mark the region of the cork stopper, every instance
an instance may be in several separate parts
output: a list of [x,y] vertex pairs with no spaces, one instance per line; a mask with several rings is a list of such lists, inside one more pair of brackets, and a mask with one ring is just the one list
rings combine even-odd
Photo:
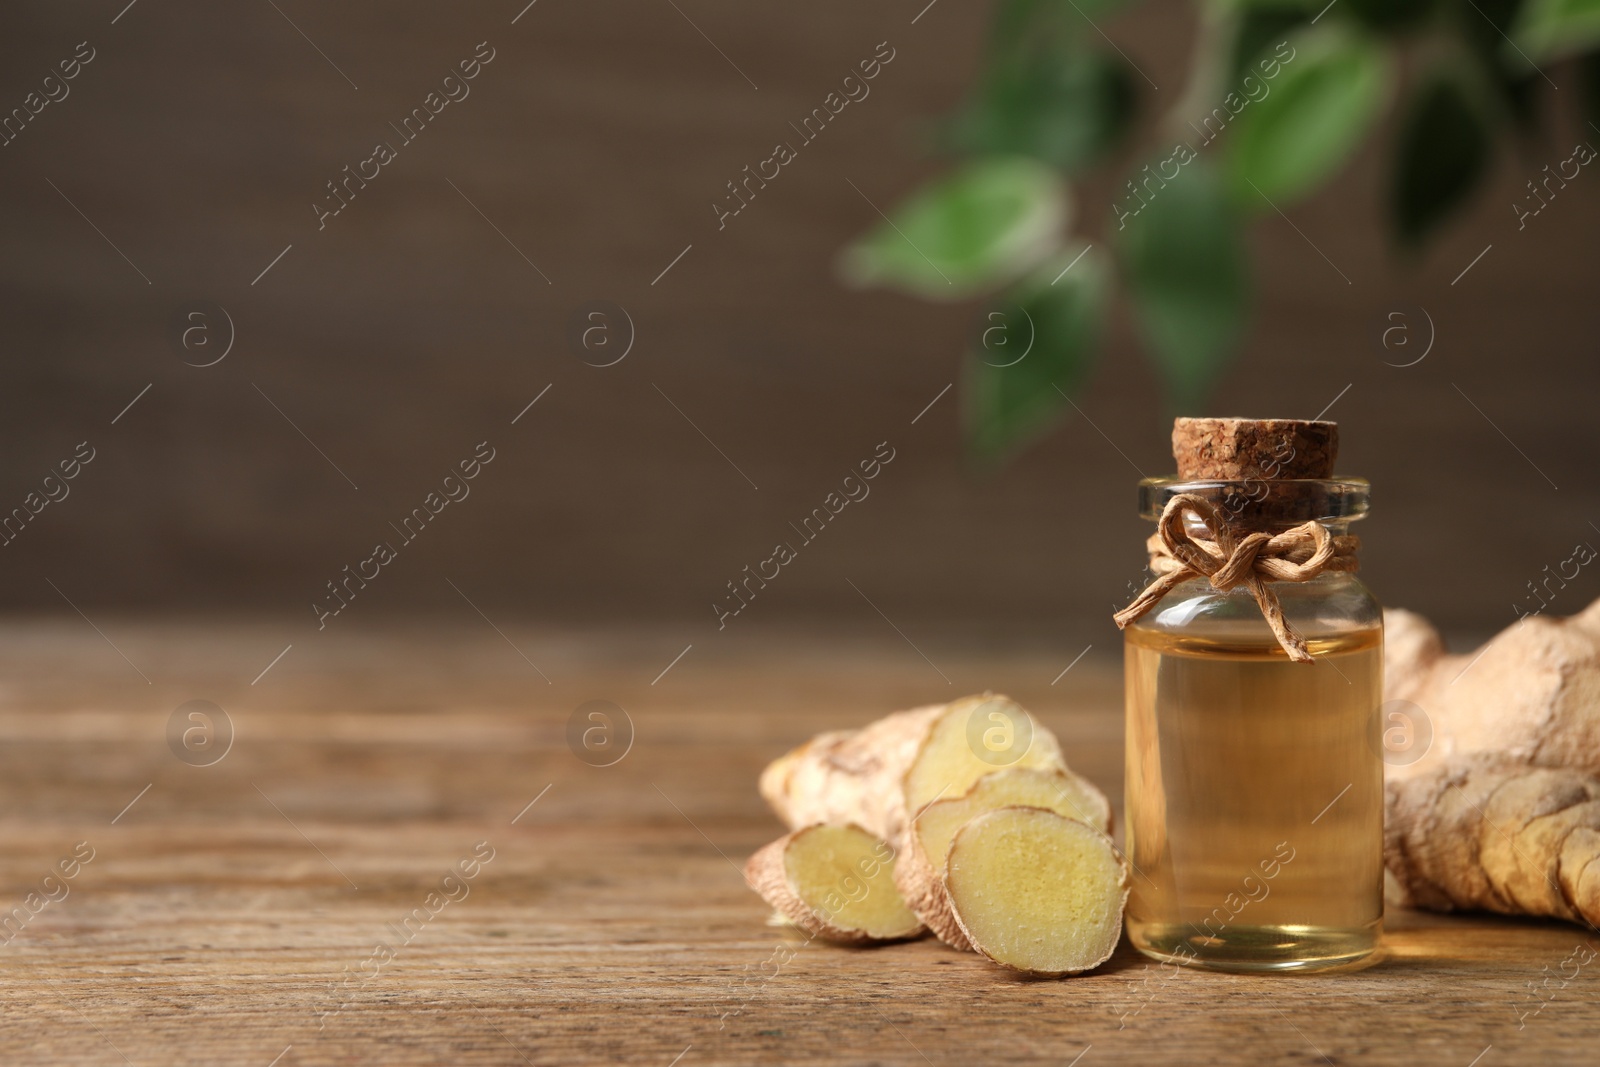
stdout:
[[1179,478],[1186,481],[1241,481],[1251,479],[1331,479],[1338,450],[1337,423],[1329,421],[1227,418],[1176,418],[1171,441]]

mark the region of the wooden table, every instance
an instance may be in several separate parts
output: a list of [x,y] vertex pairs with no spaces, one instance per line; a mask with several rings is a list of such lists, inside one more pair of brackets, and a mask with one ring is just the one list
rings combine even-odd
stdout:
[[[309,631],[303,620],[192,626],[95,617],[100,632],[78,618],[10,621],[0,632],[0,759],[4,759],[0,908],[23,908],[0,958],[0,1061],[9,1064],[627,1064],[792,1063],[1275,1063],[1499,1065],[1595,1062],[1600,965],[1531,995],[1586,936],[1556,923],[1392,914],[1382,965],[1344,976],[1259,978],[1162,971],[1125,947],[1097,973],[1064,981],[1025,980],[929,941],[858,951],[810,943],[774,926],[737,871],[745,856],[779,831],[754,790],[763,763],[816,730],[858,723],[895,707],[993,686],[1029,704],[1062,739],[1072,762],[1117,796],[1121,785],[1118,669],[1093,653],[1051,686],[1077,650],[985,651],[953,638],[919,640],[931,663],[893,635],[818,637],[753,628],[701,641],[661,675],[689,638],[664,631],[570,633],[478,626]],[[587,766],[567,747],[567,720],[590,698],[624,707],[636,731],[631,750],[612,767]],[[234,727],[231,748],[211,766],[178,759],[165,736],[175,708],[194,698],[216,702]],[[64,858],[76,877],[44,881]],[[473,877],[442,880],[463,859]]]

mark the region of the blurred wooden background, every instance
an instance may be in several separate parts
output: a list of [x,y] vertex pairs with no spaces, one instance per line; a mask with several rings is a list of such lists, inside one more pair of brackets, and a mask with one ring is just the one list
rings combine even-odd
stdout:
[[[973,472],[959,452],[958,387],[913,420],[952,381],[975,311],[841,289],[832,272],[837,250],[885,208],[938,166],[918,148],[918,123],[955,103],[970,81],[990,5],[951,1],[783,5],[704,0],[494,0],[442,5],[95,1],[9,4],[0,50],[0,108],[10,110],[83,40],[96,56],[0,155],[0,331],[0,512],[17,505],[83,440],[97,457],[5,550],[0,606],[69,611],[47,578],[83,609],[285,610],[315,623],[307,606],[484,439],[498,458],[352,607],[374,621],[419,608],[473,615],[446,577],[483,610],[556,623],[622,619],[715,624],[710,604],[884,440],[897,459],[741,617],[881,622],[1034,634],[1065,644],[1113,639],[1108,614],[1142,564],[1133,481],[1167,469],[1168,411],[1121,308],[1105,358],[1063,428],[998,473]],[[1542,140],[1505,159],[1468,218],[1415,263],[1392,258],[1381,233],[1384,159],[1370,150],[1327,193],[1255,229],[1260,312],[1246,349],[1217,392],[1214,412],[1311,417],[1330,403],[1345,432],[1342,468],[1376,483],[1364,570],[1385,602],[1421,609],[1469,637],[1507,625],[1527,583],[1598,530],[1594,237],[1600,217],[1587,173],[1520,233],[1510,202],[1544,164],[1567,157],[1582,125],[1561,108]],[[896,59],[781,177],[720,233],[710,203],[883,40]],[[496,58],[320,233],[311,204],[485,40]],[[1102,27],[1149,76],[1147,105],[1180,91],[1192,29],[1189,5],[1161,0],[1107,20]],[[607,369],[585,365],[567,346],[569,322],[590,300],[625,307],[638,335],[628,359]],[[174,318],[199,298],[225,307],[238,333],[229,357],[211,368],[186,367],[170,338]],[[1412,368],[1376,340],[1399,310],[1422,341],[1422,308],[1438,331],[1430,355]],[[1118,181],[1079,188],[1080,232],[1102,238]],[[1584,572],[1551,608],[1575,608],[1600,593],[1600,578]],[[1557,67],[1547,96],[1576,103],[1576,76]]]

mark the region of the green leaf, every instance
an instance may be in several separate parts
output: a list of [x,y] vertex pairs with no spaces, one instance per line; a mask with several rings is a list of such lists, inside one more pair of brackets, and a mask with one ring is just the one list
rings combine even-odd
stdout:
[[1243,87],[1246,74],[1259,77],[1269,69],[1255,66],[1258,61],[1274,59],[1268,52],[1280,43],[1286,43],[1289,36],[1316,13],[1302,8],[1283,6],[1251,6],[1241,11],[1233,23],[1228,85],[1237,88]]
[[1563,58],[1588,51],[1600,40],[1600,0],[1530,0],[1522,10],[1504,50],[1514,55],[1518,54],[1518,49],[1534,62]]
[[1129,65],[1103,46],[1095,21],[1122,0],[1001,0],[995,6],[983,68],[967,101],[937,129],[940,146],[950,151],[974,154],[1017,154],[1035,157],[1070,172],[1084,169],[1103,156],[1128,132],[1136,99]]
[[1391,197],[1391,218],[1396,235],[1407,244],[1419,244],[1461,204],[1486,175],[1490,159],[1491,135],[1479,98],[1468,89],[1458,73],[1441,68],[1431,72],[1417,88],[1400,129]]
[[1203,159],[1190,159],[1173,179],[1156,189],[1145,183],[1147,201],[1135,211],[1121,216],[1118,242],[1130,296],[1148,351],[1162,371],[1176,409],[1196,409],[1232,355],[1245,326],[1248,284],[1241,226],[1220,175]]
[[964,153],[1028,155],[1061,168],[1070,174],[1087,168],[1102,159],[1128,133],[1136,99],[1132,77],[1125,62],[1108,51],[1080,46],[1061,48],[1042,43],[991,63],[973,97],[944,125],[941,140],[945,148]]
[[846,249],[839,268],[846,281],[857,286],[885,285],[931,300],[959,300],[1013,281],[1058,248],[1069,210],[1068,192],[1056,172],[1034,160],[1013,157],[975,161],[921,188],[879,225]]
[[1229,180],[1234,192],[1242,202],[1265,209],[1262,197],[1280,205],[1305,193],[1340,167],[1366,132],[1382,106],[1390,80],[1388,55],[1382,48],[1365,39],[1329,27],[1311,28],[1290,38],[1291,54],[1266,94],[1254,101],[1233,92],[1222,102],[1228,113],[1236,112],[1227,133]]
[[1079,388],[1091,366],[1103,324],[1108,294],[1108,276],[1100,253],[1083,245],[1067,251],[986,308],[977,338],[967,359],[964,392],[965,421],[969,452],[990,461],[1015,451],[1056,422],[1067,402],[1065,396]]

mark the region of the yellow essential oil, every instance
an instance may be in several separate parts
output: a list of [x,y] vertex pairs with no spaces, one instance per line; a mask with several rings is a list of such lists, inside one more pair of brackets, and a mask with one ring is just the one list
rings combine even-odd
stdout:
[[1372,628],[1306,641],[1317,662],[1309,666],[1292,662],[1274,639],[1220,642],[1134,626],[1126,630],[1127,754],[1127,852],[1135,868],[1126,916],[1127,933],[1137,949],[1158,958],[1235,971],[1308,970],[1350,964],[1370,954],[1378,944],[1382,913],[1383,765],[1371,745],[1374,711],[1381,702],[1381,629]]

